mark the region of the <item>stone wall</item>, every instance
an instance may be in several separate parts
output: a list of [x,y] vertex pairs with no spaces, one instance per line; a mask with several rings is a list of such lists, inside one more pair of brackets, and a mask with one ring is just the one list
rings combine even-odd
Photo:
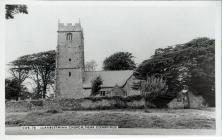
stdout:
[[205,100],[204,99],[202,96],[197,96],[193,94],[189,93],[190,101],[190,107],[193,108],[200,108],[206,105],[203,104],[205,104]]
[[[25,112],[30,111],[43,110],[60,109],[65,111],[82,110],[90,110],[111,109],[121,109],[126,108],[130,109],[134,108],[135,109],[144,108],[144,100],[140,95],[136,95],[134,96],[129,96],[125,97],[119,96],[107,97],[109,96],[101,97],[88,97],[79,99],[69,98],[52,99],[31,101],[10,101],[6,102],[6,112]],[[203,107],[203,103],[204,101],[202,97],[200,96],[194,96],[192,93],[190,96],[189,94],[190,100],[190,108],[199,108]],[[179,108],[185,108],[186,105],[182,102],[178,102],[177,98],[174,99],[168,103],[168,108],[174,109]],[[147,104],[152,108],[156,108],[156,105],[152,103]]]
[[171,101],[168,104],[168,108],[175,109],[187,108],[191,108],[195,109],[196,108],[200,108],[204,106],[204,102],[205,102],[202,96],[197,96],[193,94],[190,91],[188,94],[189,98],[186,100],[189,100],[189,104],[191,105],[188,105],[188,101],[184,101],[184,99],[182,98],[186,97],[181,95],[175,98]]
[[44,101],[42,100],[34,100],[32,101],[7,101],[5,104],[5,111],[8,112],[24,112],[31,111],[42,110],[44,105]]
[[61,109],[65,111],[80,110],[90,110],[111,109],[132,108],[143,108],[144,106],[144,101],[142,97],[141,96],[137,96],[125,97],[113,96],[115,97],[91,97],[79,99],[64,98],[58,99],[49,100],[27,101],[16,101],[6,102],[6,112],[23,112],[41,110],[57,109]]
[[70,99],[66,98],[53,100],[49,100],[45,101],[44,109],[51,108],[51,106],[55,106],[55,105],[59,106],[62,110],[68,111],[77,110],[92,110],[109,109],[113,109],[132,108],[143,108],[144,106],[144,101],[142,97],[125,97],[116,96],[112,97],[91,97],[79,99]]
[[[60,94],[56,96],[58,97],[67,98],[83,98],[82,89],[82,73],[81,69],[60,69],[58,70],[57,70],[59,77],[58,75],[56,83],[57,85],[57,92],[55,92]],[[71,74],[69,77],[69,73]]]

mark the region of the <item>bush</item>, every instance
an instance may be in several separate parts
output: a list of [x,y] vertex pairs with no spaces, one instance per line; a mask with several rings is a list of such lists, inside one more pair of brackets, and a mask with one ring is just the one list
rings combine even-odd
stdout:
[[53,103],[49,105],[46,111],[46,113],[62,113],[63,111],[60,105],[56,104],[57,103]]
[[123,100],[127,101],[140,100],[144,97],[141,95],[134,95],[132,96],[128,96]]
[[43,100],[33,100],[31,101],[30,102],[30,103],[36,106],[44,107],[43,106]]
[[46,109],[46,113],[54,113],[52,114],[57,113],[62,113],[63,112],[61,108],[51,108],[47,110]]
[[96,96],[99,92],[101,88],[101,86],[103,83],[101,76],[99,76],[97,77],[91,81],[91,85],[92,87],[91,92],[91,96]]
[[49,109],[45,112],[48,113],[52,113],[52,114],[56,113],[60,113],[64,112],[60,109]]

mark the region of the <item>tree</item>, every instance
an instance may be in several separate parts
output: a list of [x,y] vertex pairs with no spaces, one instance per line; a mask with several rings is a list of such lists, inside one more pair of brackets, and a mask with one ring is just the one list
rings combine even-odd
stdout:
[[25,5],[20,5],[22,4],[18,5],[14,5],[16,4],[11,5],[7,4],[5,7],[6,11],[5,16],[6,19],[13,19],[15,14],[23,13],[24,14],[28,14],[27,6]]
[[103,69],[106,70],[132,70],[136,68],[136,65],[133,59],[134,57],[131,53],[127,52],[117,52],[110,56],[105,59],[103,63]]
[[198,95],[202,95],[211,106],[215,106],[213,104],[215,101],[214,96],[215,98],[215,86],[214,88],[215,83],[214,79],[215,75],[214,68],[215,70],[215,55],[214,40],[207,38],[198,38],[190,41],[190,42],[183,44],[179,44],[174,47],[161,48],[156,50],[154,55],[149,59],[142,62],[135,71],[134,74],[137,78],[141,79],[145,79],[147,75],[163,76],[166,81],[168,88],[167,96],[170,98],[174,98],[178,92],[182,90],[184,86],[188,86],[189,90]]
[[159,96],[162,95],[166,94],[166,92],[168,88],[167,84],[166,86],[166,81],[161,78],[163,77],[156,77],[152,75],[153,76],[147,76],[147,79],[143,81],[141,81],[141,88],[140,86],[141,91],[141,95],[143,96],[145,104],[144,103],[145,112],[148,112],[147,107],[148,109],[148,103],[152,103],[152,99],[153,100]]
[[95,60],[90,60],[92,61],[86,62],[85,67],[85,71],[95,71],[97,64]]
[[23,85],[21,86],[17,79],[11,79],[7,78],[6,80],[5,78],[5,99],[11,100],[12,99],[16,99],[14,100],[18,101],[19,97],[24,97],[27,92],[25,91],[27,90],[25,86]]
[[91,81],[91,87],[92,85],[91,90],[91,96],[96,96],[99,92],[101,88],[101,86],[103,83],[101,76],[99,76],[97,77]]
[[5,99],[10,99],[8,100],[14,99],[18,100],[20,87],[18,86],[18,82],[14,79],[5,79]]
[[17,85],[16,83],[18,90],[17,88],[18,96],[16,97],[19,97],[15,100],[19,100],[18,99],[21,95],[23,85],[22,84],[29,76],[29,74],[30,68],[24,65],[24,63],[23,59],[19,58],[18,59],[11,62],[10,63],[11,69],[10,67],[9,71],[11,75],[13,80],[10,82],[14,82],[13,83],[17,82]]
[[41,96],[45,99],[46,95],[47,86],[54,83],[55,73],[55,56],[56,54],[54,50],[50,51],[43,52],[27,55],[20,57],[20,60],[23,64],[24,65],[30,69],[29,74],[31,79],[33,79],[36,84],[36,93],[39,98],[41,94]]
[[41,91],[42,89],[42,97],[45,98],[46,96],[46,92],[48,84],[53,83],[55,76],[55,56],[56,54],[54,50],[53,51],[49,51],[43,52],[38,53],[27,56],[25,57],[29,57],[29,58],[26,64],[30,67],[31,67],[32,71],[31,71],[34,76],[33,77],[33,78],[37,85],[38,95],[40,90]]

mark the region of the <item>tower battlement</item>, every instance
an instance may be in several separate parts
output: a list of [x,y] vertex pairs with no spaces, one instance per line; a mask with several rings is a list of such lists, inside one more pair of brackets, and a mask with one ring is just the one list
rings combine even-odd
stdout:
[[65,23],[58,23],[58,32],[60,32],[65,31],[63,32],[70,31],[68,32],[73,31],[82,31],[82,28],[80,23],[74,23],[76,24],[69,23],[63,24]]

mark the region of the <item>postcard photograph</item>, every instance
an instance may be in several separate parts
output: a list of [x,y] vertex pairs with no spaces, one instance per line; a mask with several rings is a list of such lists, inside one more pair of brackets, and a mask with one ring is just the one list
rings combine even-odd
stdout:
[[218,53],[215,45],[218,40],[216,33],[217,29],[218,13],[221,9],[220,1],[208,1],[196,2],[188,1],[179,3],[167,1],[163,2],[81,2],[34,2],[22,3],[4,3],[5,46],[5,135],[12,135],[216,135],[216,97],[221,97],[216,95],[215,81],[216,53]]

